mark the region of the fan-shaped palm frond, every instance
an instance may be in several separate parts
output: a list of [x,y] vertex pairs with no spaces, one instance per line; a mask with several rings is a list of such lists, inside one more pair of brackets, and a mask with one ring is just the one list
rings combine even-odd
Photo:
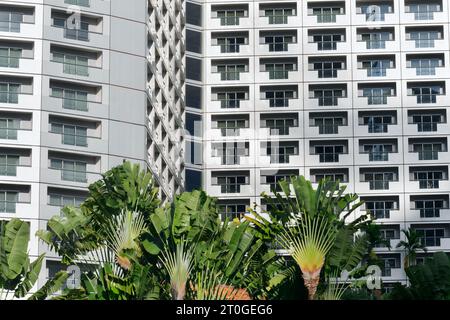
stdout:
[[162,252],[162,257],[159,258],[161,262],[169,274],[172,291],[173,298],[177,300],[183,300],[186,294],[186,285],[190,277],[190,274],[193,267],[193,251],[186,245],[185,241],[183,241],[176,245],[175,252],[168,249]]
[[325,261],[325,257],[332,247],[335,239],[337,231],[334,225],[324,216],[318,216],[312,217],[308,215],[297,215],[293,217],[293,225],[284,227],[284,233],[280,234],[278,240],[282,247],[289,251],[293,258],[299,266],[303,274],[303,279],[308,290],[310,299],[314,299],[320,277],[320,273]]

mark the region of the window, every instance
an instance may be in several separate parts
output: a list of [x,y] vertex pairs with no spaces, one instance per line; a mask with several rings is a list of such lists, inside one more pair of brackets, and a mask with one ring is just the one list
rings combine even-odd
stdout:
[[289,72],[294,70],[295,72],[296,68],[293,63],[274,63],[272,64],[265,64],[265,71],[269,72],[269,79],[273,80],[276,79],[288,79],[289,77]]
[[265,9],[264,12],[264,16],[269,18],[269,24],[287,24],[288,22],[288,17],[294,15],[294,9],[290,8],[276,8],[272,9]]
[[389,188],[389,182],[394,181],[396,175],[392,172],[382,172],[378,173],[365,173],[364,176],[364,181],[369,183],[370,190],[388,190]]
[[267,145],[266,153],[270,158],[270,163],[273,164],[288,164],[290,159],[290,156],[293,156],[298,155],[298,147],[297,147],[293,145],[286,145],[280,144],[276,146],[274,146],[269,142]]
[[221,104],[221,108],[229,109],[230,108],[239,108],[240,106],[240,101],[246,100],[246,92],[220,92],[216,94],[218,95],[217,96],[218,102],[219,100]]
[[363,116],[363,121],[364,125],[368,125],[368,129],[369,133],[387,133],[388,131],[388,126],[393,124],[393,117],[389,116],[365,116],[364,118]]
[[221,143],[213,145],[213,157],[221,157],[221,165],[236,165],[240,164],[240,158],[244,156],[249,156],[249,147],[248,143],[242,142],[230,142],[226,143]]
[[[381,229],[379,230],[380,234],[380,238],[386,241],[390,242],[390,241],[395,239],[399,239],[399,237],[397,235],[395,230],[393,229]],[[380,243],[376,245],[376,247],[380,248],[384,248],[387,246],[383,243]]]
[[285,119],[266,119],[262,127],[270,128],[270,135],[289,135],[289,129],[292,127],[296,127],[296,120],[291,118],[287,118]]
[[65,18],[64,18],[57,17],[53,18],[53,25],[54,27],[63,28],[64,30],[64,37],[68,39],[83,41],[89,41],[89,23],[82,21],[77,24],[77,28],[72,28],[74,27],[69,28],[67,25],[67,19]]
[[435,189],[439,188],[439,182],[440,180],[444,180],[444,172],[440,171],[416,171],[413,175],[414,181],[419,181],[419,188],[422,189]]
[[217,38],[217,45],[219,45],[221,49],[221,53],[239,53],[240,51],[240,46],[243,45],[247,44],[246,38],[242,37],[219,37],[221,38]]
[[16,205],[18,202],[18,194],[17,192],[5,191],[0,191],[0,212],[5,213],[16,213]]
[[229,9],[225,10],[218,10],[217,12],[217,16],[220,20],[221,25],[224,26],[239,25],[240,21],[241,20],[239,19],[247,16],[245,10],[237,9]]
[[388,100],[387,98],[391,96],[392,96],[392,89],[390,88],[378,88],[374,87],[376,88],[365,88],[362,90],[363,96],[368,98],[368,104],[370,105],[374,105],[387,104]]
[[18,98],[20,91],[21,86],[20,84],[8,83],[0,83],[0,102],[2,103],[6,103],[17,104],[18,102]]
[[386,73],[387,69],[391,68],[392,64],[392,61],[387,59],[382,59],[380,60],[372,60],[362,61],[362,68],[367,70],[367,76],[370,77],[381,77],[386,76]]
[[279,184],[280,181],[284,180],[288,182],[290,181],[290,176],[292,175],[286,174],[278,174],[274,175],[269,175],[263,176],[261,177],[262,182],[260,183],[265,184],[266,184],[270,186],[270,190],[273,191],[277,192],[281,192],[282,190]]
[[344,90],[340,89],[317,89],[313,91],[313,97],[318,100],[319,107],[320,106],[337,106],[338,104],[338,99],[344,97]]
[[344,149],[346,148],[342,145],[333,145],[329,146],[315,146],[314,149],[314,154],[319,155],[319,158],[320,162],[339,162],[339,156],[340,154],[344,154]]
[[347,179],[348,174],[340,173],[325,173],[321,174],[314,174],[314,181],[311,182],[314,182],[319,183],[321,180],[328,179],[333,182],[348,182],[348,177]]
[[432,31],[412,31],[409,33],[407,33],[407,39],[415,41],[415,47],[418,48],[434,48],[435,46],[435,40],[443,39],[442,38],[442,34],[438,31],[434,31],[430,30]]
[[53,61],[59,63],[63,63],[63,72],[67,74],[77,75],[82,76],[89,76],[88,63],[88,58],[81,55],[77,55],[61,53],[53,52]]
[[82,111],[88,111],[88,103],[87,98],[89,93],[85,91],[67,89],[59,88],[52,88],[52,96],[58,98],[62,98],[62,106],[64,109],[68,109]]
[[443,209],[448,209],[448,208],[443,200],[415,200],[415,210],[419,210],[420,212],[420,217],[423,218],[436,218],[440,217],[440,210]]
[[76,207],[80,207],[83,202],[85,201],[85,197],[74,196],[70,195],[50,194],[49,195],[49,205],[51,206],[64,207],[69,206]]
[[13,9],[9,8],[0,8],[0,31],[5,32],[20,32],[21,23],[23,22],[23,13],[19,12],[15,12]]
[[240,80],[240,74],[247,71],[247,69],[246,65],[241,64],[237,65],[233,65],[229,64],[231,65],[218,65],[217,68],[217,72],[221,74],[221,80],[225,81],[226,80]]
[[319,51],[332,50],[337,50],[337,42],[343,42],[345,37],[341,34],[322,34],[320,35],[314,35],[313,38],[313,43],[317,43],[317,47]]
[[396,203],[393,201],[367,201],[365,202],[366,208],[366,210],[370,212],[376,219],[389,219],[390,217],[390,211],[392,210],[396,210]]
[[412,116],[412,120],[413,124],[417,124],[418,126],[418,131],[421,132],[436,132],[438,128],[438,124],[443,122],[442,120],[442,116],[439,114],[431,114],[427,115],[426,114],[422,115],[414,115]]
[[248,206],[241,204],[226,204],[224,205],[219,205],[219,209],[221,216],[222,221],[223,221],[228,218],[230,220],[237,219],[241,220],[244,216],[246,212],[246,207]]
[[436,12],[440,12],[442,11],[441,6],[439,3],[413,3],[406,7],[408,13],[414,13],[415,20],[433,20],[434,18],[434,13]]
[[338,134],[339,128],[339,126],[343,126],[344,124],[344,119],[340,117],[326,117],[324,118],[314,118],[314,126],[320,127],[319,128],[319,134]]
[[392,269],[396,269],[400,268],[400,263],[399,259],[395,258],[380,257],[381,260],[383,261],[384,265],[382,269],[382,276],[385,277],[390,277],[392,274]]
[[317,23],[332,23],[336,22],[336,16],[342,14],[343,14],[343,7],[342,9],[338,7],[321,7],[319,8],[312,8],[312,15],[317,16]]
[[294,43],[294,37],[290,35],[281,35],[279,36],[268,36],[264,37],[265,41],[264,43],[269,45],[269,51],[271,52],[275,52],[288,51],[288,45],[292,43]]
[[222,177],[218,176],[217,179],[217,185],[221,185],[221,192],[224,193],[240,193],[241,191],[241,186],[244,185],[248,184],[247,179],[249,179],[245,176],[226,176]]
[[16,155],[14,155],[0,154],[0,175],[5,176],[16,176],[17,174],[17,166],[19,166],[19,161],[20,157]]
[[442,59],[438,58],[422,58],[420,59],[412,59],[408,62],[411,68],[415,68],[416,70],[416,75],[428,75],[426,76],[432,75],[436,75],[436,68],[441,67],[443,66],[443,62]]
[[221,130],[222,137],[223,136],[239,136],[240,129],[249,127],[248,126],[245,120],[218,120],[217,123],[217,128]]
[[294,91],[290,90],[282,90],[278,91],[266,91],[265,94],[265,99],[269,100],[270,106],[271,107],[289,107],[289,101],[290,99],[294,99],[295,96]]
[[19,62],[22,55],[22,49],[18,48],[6,47],[0,47],[0,67],[17,68],[19,67]]
[[413,152],[415,152],[419,154],[419,160],[438,160],[438,156],[439,152],[444,152],[445,150],[445,146],[441,143],[414,143],[413,146]]
[[370,145],[364,145],[363,148],[363,152],[369,154],[369,161],[388,161],[389,159],[389,153],[392,153],[394,150],[394,145],[390,144],[372,144]]
[[191,24],[197,26],[202,26],[202,5],[197,4],[190,2],[186,2],[185,12],[186,22],[187,24]]
[[367,42],[366,43],[366,49],[385,49],[386,45],[386,41],[392,40],[392,34],[389,32],[381,32],[377,33],[373,32],[371,33],[365,33],[361,34],[361,41]]
[[65,3],[75,5],[87,7],[90,7],[90,0],[64,0]]
[[321,78],[337,78],[338,74],[338,70],[343,70],[344,68],[344,63],[339,61],[334,61],[336,62],[314,62],[313,65],[313,70],[318,71],[318,77]]
[[51,123],[51,132],[57,134],[62,134],[62,143],[68,145],[88,147],[87,140],[87,127],[55,123]]
[[429,247],[436,247],[441,246],[441,239],[445,237],[445,232],[443,228],[416,228],[416,231],[419,236],[421,241],[424,246]]
[[425,87],[414,87],[410,88],[410,92],[412,95],[417,97],[417,104],[436,103],[437,101],[437,96],[442,94],[443,90],[442,91],[443,88],[439,86],[431,86]]
[[389,4],[385,4],[377,2],[375,3],[370,3],[359,6],[358,9],[360,13],[365,14],[366,18],[366,21],[376,22],[377,21],[385,21],[385,15],[393,12],[393,7]]
[[87,164],[86,162],[66,160],[54,159],[50,159],[50,169],[61,170],[61,179],[65,181],[81,182],[86,183],[88,178],[86,176],[87,172],[86,170]]
[[0,118],[0,139],[18,140],[17,139],[18,130],[20,130],[20,120],[16,119],[12,119]]

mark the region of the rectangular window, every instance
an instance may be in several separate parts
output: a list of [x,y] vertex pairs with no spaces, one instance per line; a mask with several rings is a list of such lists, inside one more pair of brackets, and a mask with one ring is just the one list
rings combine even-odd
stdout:
[[221,192],[224,193],[240,193],[241,191],[241,186],[244,185],[248,184],[247,182],[247,178],[244,176],[227,176],[225,177],[217,177],[217,184],[222,187],[221,188]]
[[422,218],[436,218],[440,217],[440,210],[443,209],[448,209],[445,205],[443,200],[416,200],[415,203],[415,210],[419,210],[421,219]]
[[219,92],[218,94],[217,92],[217,96],[218,102],[219,100],[221,104],[221,108],[227,109],[236,108],[240,108],[240,102],[244,100],[246,100],[246,93],[244,92]]
[[19,12],[16,12],[12,9],[5,8],[1,8],[0,11],[0,31],[5,32],[20,32],[21,23],[23,22],[23,13]]
[[343,70],[344,66],[343,62],[336,61],[334,62],[317,62],[313,63],[313,68],[318,71],[318,77],[321,78],[337,78],[338,74],[338,70]]
[[0,83],[0,102],[3,103],[17,104],[19,95],[20,94],[21,86],[20,84],[10,83]]
[[340,7],[321,7],[319,8],[313,8],[312,10],[312,14],[317,17],[317,23],[335,23],[336,21],[336,16],[341,14],[343,13]]
[[67,195],[53,194],[49,194],[49,205],[54,206],[60,207],[62,208],[67,206],[76,207],[80,207],[83,202],[84,202],[85,198],[81,197]]
[[419,188],[422,189],[438,189],[439,187],[439,182],[444,179],[444,172],[440,171],[416,171],[413,175],[414,181],[419,181]]
[[343,42],[344,40],[344,36],[340,34],[323,34],[321,35],[314,35],[313,38],[313,43],[317,43],[317,47],[319,51],[332,50],[337,50],[337,43],[339,42]]
[[392,89],[390,88],[364,88],[363,91],[363,97],[367,97],[368,99],[368,104],[371,105],[376,105],[387,104],[388,100],[387,98],[391,96],[392,96]]
[[52,96],[58,98],[62,99],[62,107],[65,109],[75,110],[82,111],[88,111],[88,92],[79,90],[75,90],[59,88],[52,88]]
[[442,65],[442,60],[438,58],[424,58],[420,59],[411,59],[410,62],[410,67],[416,69],[416,75],[427,75],[427,76],[436,74],[436,68],[441,67]]
[[18,68],[19,66],[20,59],[22,56],[22,49],[18,48],[6,47],[0,47],[0,67],[14,68]]
[[434,13],[437,12],[442,12],[441,5],[437,3],[414,3],[406,7],[408,13],[414,13],[415,20],[433,20],[434,18]]
[[434,48],[435,46],[435,41],[441,39],[442,39],[441,33],[438,31],[413,31],[409,33],[409,39],[415,41],[415,47],[418,48]]
[[217,38],[217,45],[219,45],[221,49],[221,53],[239,53],[240,51],[240,46],[243,45],[247,44],[245,38],[243,37],[220,37],[222,38]]
[[437,128],[439,123],[442,123],[442,119],[441,115],[437,114],[433,115],[434,114],[430,114],[428,115],[415,115],[412,117],[413,123],[418,125],[418,131],[421,132],[436,132],[438,128]]
[[319,106],[337,106],[338,104],[338,99],[344,97],[344,91],[341,89],[318,89],[313,91],[314,97],[314,98],[319,100],[318,101]]
[[239,136],[240,130],[240,129],[245,128],[247,127],[246,122],[246,120],[220,120],[218,121],[217,122],[217,128],[221,130],[222,137],[223,136]]
[[387,133],[388,131],[388,126],[393,124],[393,118],[390,116],[367,116],[363,117],[363,123],[368,126],[368,129],[369,133]]
[[272,52],[277,52],[288,51],[288,45],[292,43],[294,43],[294,37],[289,35],[282,35],[280,36],[267,36],[263,39],[265,39],[265,44],[269,44],[269,51]]
[[370,212],[376,219],[389,219],[390,217],[390,211],[396,209],[396,205],[394,201],[366,201],[366,210]]
[[239,25],[240,21],[241,18],[246,17],[246,14],[244,10],[235,9],[229,9],[225,10],[221,10],[217,11],[217,18],[219,18],[222,26],[228,26]]
[[68,39],[83,41],[89,41],[89,23],[82,21],[77,24],[77,28],[69,28],[67,25],[67,20],[70,18],[62,18],[56,17],[54,18],[53,19],[53,26],[56,27],[63,28],[64,30],[64,37]]
[[219,205],[219,209],[221,216],[222,221],[224,221],[227,217],[230,220],[238,219],[241,220],[244,216],[246,212],[246,205],[241,205],[237,204],[237,205],[232,204],[228,204],[226,205]]
[[217,67],[217,71],[221,76],[221,80],[225,81],[236,80],[240,80],[240,74],[247,71],[247,69],[245,65],[218,65]]
[[62,53],[53,52],[53,61],[59,63],[63,63],[63,72],[67,74],[77,75],[82,76],[89,76],[88,59],[86,56]]
[[418,234],[423,245],[427,247],[437,247],[441,246],[441,239],[446,237],[445,236],[445,230],[442,228],[416,228],[417,234]]
[[0,156],[0,175],[5,176],[17,176],[17,168],[19,165],[19,161],[20,157],[16,155],[11,155],[3,154],[1,155]]
[[319,155],[319,159],[321,163],[324,162],[339,162],[339,156],[340,154],[344,154],[344,149],[346,148],[342,145],[331,145],[329,146],[315,146],[314,149],[314,154]]
[[296,126],[295,123],[295,119],[285,118],[287,119],[269,119],[265,120],[265,123],[263,127],[271,128],[270,129],[270,135],[289,135],[289,129]]
[[288,182],[290,181],[290,175],[281,174],[278,174],[274,175],[262,176],[262,184],[266,184],[270,186],[270,191],[280,192],[282,191],[281,187],[279,184],[280,181],[284,180]]
[[50,169],[61,170],[61,179],[65,181],[69,181],[87,183],[87,163],[79,161],[75,161],[55,159],[50,159]]
[[17,140],[18,135],[18,131],[20,128],[20,120],[16,119],[12,119],[0,118],[0,139]]
[[386,47],[386,41],[392,40],[391,39],[391,33],[389,32],[381,32],[377,33],[371,32],[373,33],[369,33],[361,34],[361,41],[367,42],[366,43],[366,49],[385,49]]
[[394,150],[394,146],[391,144],[372,144],[370,145],[364,145],[363,148],[363,152],[369,154],[369,161],[388,161],[389,159],[389,153],[392,153]]
[[4,191],[0,191],[0,212],[5,213],[16,213],[16,205],[18,202],[18,193],[16,192]]
[[389,182],[395,181],[394,180],[395,174],[391,172],[382,172],[380,173],[365,173],[364,176],[364,181],[369,183],[370,190],[388,190],[389,188]]
[[55,123],[51,123],[51,132],[57,134],[62,134],[62,143],[68,145],[87,147],[88,146],[87,141],[87,127],[78,126],[63,124]]
[[280,79],[288,79],[289,77],[289,72],[291,71],[295,71],[296,68],[295,68],[294,64],[290,63],[276,63],[274,64],[265,64],[265,71],[270,73],[269,74],[269,79],[273,80]]
[[266,91],[265,94],[265,99],[269,100],[270,106],[271,107],[289,107],[289,101],[290,99],[294,99],[294,91],[290,90],[281,90],[279,91]]
[[431,86],[427,87],[414,87],[410,88],[412,95],[417,97],[417,103],[419,104],[436,103],[437,101],[437,95],[441,95],[442,89],[440,86]]
[[419,160],[438,160],[439,156],[439,152],[444,152],[445,150],[445,146],[441,143],[414,143],[413,146],[413,152],[415,152],[419,154]]
[[318,127],[319,127],[319,134],[338,134],[339,128],[339,126],[343,126],[344,124],[344,119],[340,117],[327,117],[325,118],[314,118],[314,125]]
[[269,143],[266,150],[266,155],[270,157],[270,163],[275,164],[288,164],[290,159],[290,156],[293,156],[298,155],[298,148],[294,146],[284,145],[273,146]]
[[291,8],[277,8],[273,9],[265,9],[264,12],[264,16],[269,18],[269,24],[287,24],[288,22],[288,17],[294,15],[294,10]]
[[391,60],[385,59],[383,60],[372,60],[362,61],[362,68],[367,70],[367,76],[370,77],[382,77],[386,76],[387,69],[391,68]]

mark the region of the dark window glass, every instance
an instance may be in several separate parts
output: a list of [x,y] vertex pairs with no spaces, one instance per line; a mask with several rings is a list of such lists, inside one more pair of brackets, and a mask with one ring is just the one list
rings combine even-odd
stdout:
[[202,172],[200,171],[193,170],[189,169],[185,169],[185,178],[186,183],[185,184],[185,188],[187,192],[190,192],[197,189],[198,190],[202,189]]
[[186,20],[187,24],[190,24],[198,26],[202,26],[202,6],[200,5],[189,2],[187,2],[186,5]]
[[202,81],[202,60],[190,57],[186,57],[186,73],[187,79],[189,79],[197,81]]
[[201,109],[202,107],[202,89],[203,88],[189,85],[186,85],[186,106],[189,107],[197,109]]
[[202,117],[199,115],[191,113],[186,113],[186,128],[190,135],[192,136],[196,136],[201,137],[202,133]]
[[191,52],[198,53],[202,53],[202,36],[201,38],[202,33],[197,31],[187,29],[186,32],[186,50]]

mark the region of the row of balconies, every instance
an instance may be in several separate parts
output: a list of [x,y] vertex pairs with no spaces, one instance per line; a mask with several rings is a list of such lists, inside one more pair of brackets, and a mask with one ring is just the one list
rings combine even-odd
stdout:
[[[410,170],[421,170],[422,167],[414,166],[400,166],[392,164],[392,166],[377,167],[373,166],[368,167],[354,166],[341,167],[341,169],[350,168],[347,174],[349,182],[344,182],[348,187],[348,192],[356,192],[359,194],[377,194],[377,195],[407,192],[412,193],[422,193],[426,194],[443,192],[441,190],[450,190],[450,184],[447,176],[439,180],[431,181],[429,185],[420,181],[414,179],[410,174]],[[244,165],[238,166],[228,166],[231,168],[219,167],[214,168],[206,166],[207,170],[216,174],[223,174],[227,176],[234,176],[239,175],[246,177],[247,181],[238,188],[227,191],[213,181],[210,174],[206,178],[206,184],[208,192],[213,196],[222,197],[235,197],[239,195],[252,196],[257,196],[263,191],[267,190],[260,184],[258,176],[250,173],[254,171],[251,166],[245,167]],[[279,165],[275,166],[262,166],[273,171],[288,169],[292,170],[294,169],[299,170],[299,174],[304,175],[308,179],[315,179],[310,174],[310,169],[319,169],[318,161],[315,163],[310,163],[305,171],[302,163],[283,167]],[[364,175],[373,172],[387,172],[388,168],[394,175],[390,181],[386,180],[377,180],[374,182],[363,181]],[[332,167],[320,167],[324,172],[333,171],[338,171],[338,169],[328,170],[324,170]],[[431,186],[432,183],[437,188],[421,188],[421,186]],[[432,170],[436,167],[428,167],[423,171]],[[438,170],[442,170],[443,166],[437,166]],[[226,171],[217,171],[226,169]]]
[[[324,26],[347,25],[351,23],[355,25],[365,25],[369,24],[376,25],[405,23],[435,23],[448,21],[447,11],[448,4],[446,0],[432,2],[439,4],[439,8],[431,8],[419,15],[414,13],[414,9],[410,9],[407,1],[387,1],[382,3],[383,7],[377,10],[369,6],[382,5],[378,2],[358,1],[335,1],[331,3],[323,4],[306,0],[300,8],[295,2],[270,2],[235,4],[225,4],[221,1],[217,0],[206,6],[206,15],[209,28],[213,29],[226,28],[251,28],[255,25],[265,27],[284,26],[288,25],[301,26]],[[282,9],[289,8],[290,10],[275,16],[267,16],[274,11],[265,12],[266,9]],[[222,12],[227,10],[236,10],[240,11],[238,15],[225,17]],[[333,12],[313,10],[321,8],[335,8]]]

